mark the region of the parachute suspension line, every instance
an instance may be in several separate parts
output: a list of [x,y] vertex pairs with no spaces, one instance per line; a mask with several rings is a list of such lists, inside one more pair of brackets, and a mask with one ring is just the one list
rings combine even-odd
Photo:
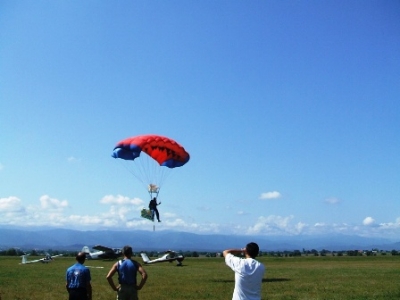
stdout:
[[145,159],[142,159],[141,161],[143,169],[146,172],[143,172],[145,177],[146,177],[146,188],[149,193],[151,200],[154,193],[157,197],[159,192],[160,184],[161,186],[160,179],[160,172],[162,172],[162,168],[158,165],[158,163],[145,153],[144,152]]
[[[129,161],[119,160],[117,161],[130,173],[140,182],[141,182],[147,190],[149,185],[153,181],[159,185],[159,181],[156,170],[157,171],[156,167],[154,166],[156,163],[151,161],[150,157],[145,154],[142,156],[148,156],[144,159],[140,160]],[[158,170],[158,173],[160,173],[160,170]]]
[[158,197],[160,189],[163,184],[167,178],[171,175],[174,170],[164,166],[160,166],[158,163],[145,153],[142,153],[141,158],[143,159],[131,161],[117,160],[120,164],[140,182],[148,192],[151,199],[154,197]]
[[173,171],[174,169],[169,168],[165,166],[160,166],[157,161],[153,159],[145,153],[141,154],[146,157],[140,161],[143,172],[142,173],[143,178],[146,178],[146,188],[149,193],[151,198],[158,197],[159,192],[165,181]]
[[134,172],[134,168],[133,168],[130,163],[129,165],[127,162],[121,160],[117,160],[127,171],[133,175],[136,179],[144,184],[143,180],[138,176],[137,172]]
[[140,180],[145,187],[146,189],[148,185],[151,177],[151,175],[149,171],[149,167],[148,166],[150,162],[150,158],[145,154],[142,155],[146,157],[143,159],[137,159],[134,161],[133,162],[133,167],[137,168],[136,169],[135,171],[139,174],[138,177],[140,177]]
[[[124,166],[138,181],[142,183],[148,192],[151,198],[158,197],[161,187],[166,179],[171,175],[173,170],[186,164],[189,160],[190,156],[182,146],[170,138],[158,135],[139,135],[141,136],[129,137],[117,143],[113,150],[112,156],[120,161],[125,161]],[[153,231],[155,231],[155,223],[148,209],[144,208],[141,211],[141,217],[145,218],[149,220],[153,220]]]

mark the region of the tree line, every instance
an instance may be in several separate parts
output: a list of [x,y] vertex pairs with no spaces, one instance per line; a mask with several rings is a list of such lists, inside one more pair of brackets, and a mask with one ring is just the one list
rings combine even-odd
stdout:
[[[400,251],[394,249],[390,251],[374,249],[370,250],[355,250],[333,251],[324,249],[319,251],[315,249],[308,250],[304,249],[302,251],[298,250],[288,251],[260,251],[259,256],[286,257],[313,256],[365,256],[388,255],[396,256],[400,255]],[[34,249],[26,252],[18,248],[10,248],[6,250],[0,250],[0,256],[21,256],[28,253],[32,256],[46,255],[48,253],[55,255],[62,254],[67,257],[75,257],[79,251],[65,251],[49,249],[47,251]],[[218,252],[194,251],[176,251],[182,254],[186,257],[217,257],[221,256],[222,251]],[[154,251],[142,251],[134,253],[134,257],[140,257],[140,252],[146,252],[149,257],[158,257],[164,254],[164,252]]]

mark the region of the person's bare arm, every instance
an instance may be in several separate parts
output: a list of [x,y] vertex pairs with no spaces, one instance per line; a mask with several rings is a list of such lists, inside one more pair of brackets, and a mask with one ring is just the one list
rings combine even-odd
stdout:
[[242,253],[245,253],[245,249],[239,249],[236,248],[232,249],[228,249],[223,251],[223,255],[225,258],[227,254],[231,254],[236,255],[234,254],[238,255]]
[[106,278],[109,284],[114,291],[117,291],[118,289],[113,280],[113,276],[117,271],[117,263],[115,263],[112,267],[107,275],[107,277]]
[[146,282],[148,277],[147,273],[146,272],[143,267],[139,264],[138,264],[139,266],[138,271],[141,275],[142,277],[140,282],[138,286],[137,284],[137,290],[143,289],[142,288]]

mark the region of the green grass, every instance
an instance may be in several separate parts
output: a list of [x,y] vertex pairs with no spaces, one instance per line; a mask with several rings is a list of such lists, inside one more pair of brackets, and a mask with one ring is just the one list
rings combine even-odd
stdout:
[[[266,265],[267,269],[262,288],[262,299],[271,299],[337,300],[341,299],[364,300],[379,299],[383,300],[400,299],[400,256],[352,257],[295,257],[275,258],[264,256],[259,259]],[[185,258],[183,267],[176,267],[174,263],[165,263],[144,267],[149,275],[148,281],[139,295],[141,300],[151,299],[164,300],[178,299],[221,300],[231,299],[234,283],[234,274],[224,263],[223,258]],[[25,265],[19,265],[20,257],[0,257],[0,291],[2,300],[25,300],[67,299],[67,293],[65,289],[65,270],[76,261],[72,258],[60,257],[51,263],[45,264],[38,263]],[[116,299],[116,293],[111,290],[105,278],[107,273],[113,261],[87,261],[85,265],[105,267],[101,269],[91,269],[94,300]]]

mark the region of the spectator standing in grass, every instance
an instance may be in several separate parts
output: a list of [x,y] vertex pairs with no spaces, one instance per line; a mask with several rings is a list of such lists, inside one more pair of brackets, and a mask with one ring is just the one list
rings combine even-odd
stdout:
[[91,276],[90,271],[84,264],[87,255],[83,252],[79,252],[76,256],[77,263],[68,268],[66,274],[66,288],[69,294],[69,300],[92,300],[92,295]]
[[[265,271],[265,266],[255,259],[259,252],[259,247],[256,243],[252,242],[247,244],[245,248],[241,249],[228,249],[223,251],[223,256],[224,256],[226,265],[230,267],[235,273],[235,285],[232,300],[261,300],[261,289],[262,281]],[[240,254],[244,255],[244,258],[239,257],[234,255],[240,255]]]
[[[147,278],[147,274],[141,264],[136,261],[131,259],[133,251],[131,246],[124,246],[122,250],[122,254],[124,255],[124,259],[117,262],[113,265],[108,274],[106,278],[109,284],[114,291],[117,291],[117,300],[138,300],[138,291],[143,287],[146,282]],[[118,273],[118,280],[119,284],[120,285],[116,286],[113,280],[114,273]],[[138,271],[141,276],[141,280],[139,284],[137,284],[137,280],[136,278]]]

